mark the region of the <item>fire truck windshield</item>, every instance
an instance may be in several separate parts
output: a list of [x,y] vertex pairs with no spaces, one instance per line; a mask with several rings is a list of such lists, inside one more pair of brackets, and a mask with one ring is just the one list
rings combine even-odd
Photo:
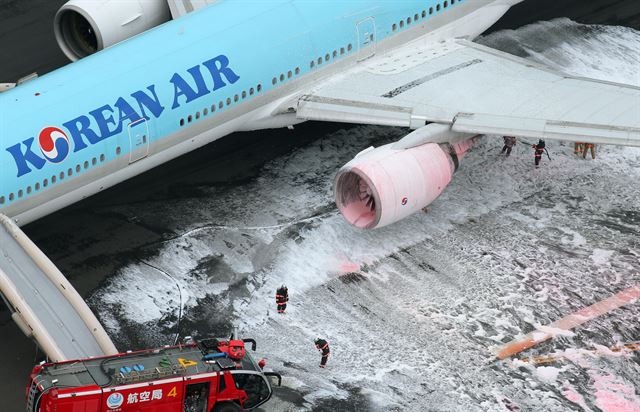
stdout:
[[266,378],[260,374],[242,371],[234,371],[233,374],[235,384],[237,388],[245,391],[248,397],[247,401],[243,405],[245,409],[249,409],[254,408],[265,402],[270,398],[271,390]]

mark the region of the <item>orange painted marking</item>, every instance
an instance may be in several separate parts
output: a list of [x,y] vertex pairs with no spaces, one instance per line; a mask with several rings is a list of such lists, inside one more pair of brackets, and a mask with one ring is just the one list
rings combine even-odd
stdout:
[[[558,362],[563,361],[568,358],[561,354],[553,354],[551,355],[534,357],[530,358],[525,358],[519,359],[521,362],[528,363],[535,365]],[[640,351],[640,343],[629,343],[622,346],[614,346],[609,348],[610,351],[614,353],[621,352],[629,352]],[[590,350],[583,350],[584,353],[590,353],[593,357],[593,355],[597,355],[599,351],[595,349]]]
[[[640,285],[636,285],[606,299],[584,308],[550,324],[549,327],[564,330],[569,330],[586,322],[633,302],[635,300],[640,299]],[[523,339],[513,341],[504,345],[498,352],[496,356],[501,360],[521,352],[549,339],[553,336],[540,330],[527,334]]]

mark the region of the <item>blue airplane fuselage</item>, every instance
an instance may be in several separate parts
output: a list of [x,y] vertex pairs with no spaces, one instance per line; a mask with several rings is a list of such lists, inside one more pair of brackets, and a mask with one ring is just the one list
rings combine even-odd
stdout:
[[431,23],[446,24],[448,12],[453,19],[477,9],[470,0],[446,1],[380,1],[362,0],[338,1],[268,0],[251,2],[226,0],[165,24],[0,95],[0,212],[16,218],[22,225],[238,129],[237,124],[225,128],[221,126],[250,113],[327,75],[331,66],[355,64],[397,38],[413,39],[429,31]]

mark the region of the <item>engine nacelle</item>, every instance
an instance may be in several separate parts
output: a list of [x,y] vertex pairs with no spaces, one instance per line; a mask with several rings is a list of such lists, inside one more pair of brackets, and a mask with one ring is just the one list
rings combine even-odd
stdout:
[[54,30],[57,42],[67,57],[74,61],[87,56],[152,28],[170,20],[171,14],[167,0],[71,0],[61,7],[55,16],[54,25]]
[[394,149],[392,144],[366,150],[341,168],[335,179],[334,191],[338,208],[347,221],[357,227],[367,229],[381,227],[398,221],[418,211],[433,202],[443,191],[450,182],[460,160],[473,145],[473,140],[469,139],[458,143],[450,144],[442,144],[430,143],[406,149]]

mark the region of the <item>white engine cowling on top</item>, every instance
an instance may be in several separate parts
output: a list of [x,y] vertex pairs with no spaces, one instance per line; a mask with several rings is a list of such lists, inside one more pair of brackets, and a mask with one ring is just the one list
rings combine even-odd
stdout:
[[334,192],[338,208],[347,221],[357,227],[367,229],[382,227],[400,220],[420,210],[434,201],[451,181],[459,161],[473,145],[473,139],[451,144],[442,144],[430,143],[406,149],[395,149],[393,143],[363,152],[340,169],[335,179]]
[[74,61],[89,55],[148,30],[170,20],[171,14],[167,0],[71,0],[61,7],[56,14],[54,22],[54,31],[57,42],[67,57]]

